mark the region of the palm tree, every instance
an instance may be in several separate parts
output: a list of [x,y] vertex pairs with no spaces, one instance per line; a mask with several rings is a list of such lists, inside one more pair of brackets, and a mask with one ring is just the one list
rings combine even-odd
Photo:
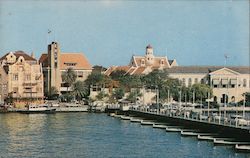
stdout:
[[85,81],[75,81],[77,82],[73,83],[72,88],[73,93],[76,98],[78,101],[82,99],[83,97],[87,96],[88,92],[88,86],[83,82]]
[[67,87],[67,91],[68,93],[68,88],[72,86],[72,85],[76,80],[77,76],[75,71],[71,68],[69,68],[66,70],[67,71],[62,74],[62,78],[63,82],[65,82]]

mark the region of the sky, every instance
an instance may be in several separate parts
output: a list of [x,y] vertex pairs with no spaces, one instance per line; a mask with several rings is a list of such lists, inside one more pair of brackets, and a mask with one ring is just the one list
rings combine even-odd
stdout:
[[[225,65],[225,57],[226,53],[229,57],[227,60],[226,65],[237,66],[241,65],[246,66],[250,66],[249,57],[249,42],[249,0],[182,0],[155,0],[132,0],[128,1],[102,0],[87,1],[73,0],[0,0],[0,57],[10,51],[22,50],[28,53],[34,52],[36,57],[39,58],[41,54],[47,51],[47,44],[54,40],[60,43],[61,52],[83,52],[92,65],[102,65],[106,67],[113,65],[128,65],[132,55],[145,55],[145,47],[149,44],[153,45],[155,56],[166,56],[170,59],[176,59],[179,65]],[[48,29],[52,31],[48,35]]]

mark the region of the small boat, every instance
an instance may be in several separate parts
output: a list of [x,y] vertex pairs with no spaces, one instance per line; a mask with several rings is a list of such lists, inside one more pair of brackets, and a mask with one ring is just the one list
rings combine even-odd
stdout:
[[124,120],[130,120],[131,117],[123,115],[122,114],[120,118]]
[[198,137],[196,137],[200,140],[208,140],[213,141],[214,139],[215,138],[210,135],[206,135],[198,134]]
[[29,104],[28,106],[27,104],[27,109],[22,110],[19,112],[27,114],[40,113],[55,113],[56,111],[56,107],[51,106],[47,104],[38,104],[40,105],[33,104]]
[[110,113],[109,116],[114,117],[115,115],[115,113]]
[[142,120],[141,123],[143,125],[153,125],[154,123],[155,122],[147,121]]
[[114,114],[113,117],[120,118],[121,118],[122,115],[120,115]]
[[236,144],[235,146],[235,150],[241,152],[250,152],[250,145],[242,145]]
[[189,131],[181,130],[181,135],[184,136],[198,136],[199,134],[200,133],[196,133],[194,130],[192,131],[193,130]]
[[159,128],[166,129],[168,127],[166,125],[158,124],[153,124],[153,128]]
[[132,122],[137,122],[139,123],[143,120],[135,118],[131,117],[130,120]]
[[166,131],[169,132],[180,132],[182,129],[178,126],[167,126]]

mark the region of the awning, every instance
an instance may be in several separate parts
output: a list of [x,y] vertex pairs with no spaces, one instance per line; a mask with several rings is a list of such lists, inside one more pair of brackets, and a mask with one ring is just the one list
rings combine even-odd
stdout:
[[222,79],[222,85],[224,85],[228,84],[228,79]]
[[236,85],[237,83],[237,79],[231,79],[230,82],[232,85]]
[[219,85],[219,81],[220,83],[219,79],[213,79],[213,85]]

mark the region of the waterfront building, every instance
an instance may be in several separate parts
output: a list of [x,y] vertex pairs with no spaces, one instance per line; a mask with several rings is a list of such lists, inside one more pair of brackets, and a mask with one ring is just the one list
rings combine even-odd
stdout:
[[71,68],[76,72],[77,76],[77,80],[82,80],[83,82],[92,71],[92,67],[83,53],[67,53],[61,52],[59,44],[56,42],[52,42],[52,43],[48,45],[48,53],[46,53],[42,54],[39,60],[39,61],[42,65],[42,68],[44,76],[44,86],[45,92],[50,92],[52,87],[54,87],[61,93],[67,92],[67,88],[65,84],[62,80],[62,75],[67,69]]
[[14,102],[16,106],[20,106],[21,107],[25,105],[28,101],[41,102],[43,101],[43,79],[42,68],[38,61],[35,59],[34,54],[30,55],[29,55],[22,51],[16,51],[14,52],[10,52],[6,54],[2,57],[0,59],[1,66],[0,70],[1,74],[0,73],[1,80],[0,78],[1,84],[0,82],[1,88],[1,101],[2,101],[8,97],[14,98]]
[[231,66],[227,67],[221,66],[178,66],[167,70],[170,77],[179,79],[183,85],[187,87],[192,85],[196,83],[200,83],[207,84],[213,89],[213,101],[220,103],[235,103],[240,101],[244,99],[243,93],[250,92],[250,68],[247,66]]
[[170,77],[174,78],[179,79],[185,87],[191,86],[196,83],[208,84],[213,90],[213,101],[223,104],[223,103],[228,102],[235,103],[240,101],[244,99],[243,93],[250,92],[250,70],[249,66],[227,66],[229,67],[221,66],[178,66],[176,59],[170,60],[166,57],[160,57],[154,56],[153,52],[153,48],[150,44],[146,48],[146,52],[145,56],[135,56],[133,55],[128,65],[124,66],[112,66],[106,70],[105,74],[110,75],[113,71],[122,70],[131,75],[143,75],[147,74],[156,69],[160,70],[165,68]]
[[154,53],[153,48],[150,44],[146,46],[146,52],[144,56],[139,56],[133,55],[128,65],[126,66],[112,66],[106,70],[105,74],[108,75],[110,75],[113,71],[122,70],[131,75],[142,74],[147,74],[156,69],[162,70],[162,69],[166,68],[170,68],[174,66],[178,66],[177,62],[175,59],[171,60],[168,59],[166,55],[165,57],[155,56]]

